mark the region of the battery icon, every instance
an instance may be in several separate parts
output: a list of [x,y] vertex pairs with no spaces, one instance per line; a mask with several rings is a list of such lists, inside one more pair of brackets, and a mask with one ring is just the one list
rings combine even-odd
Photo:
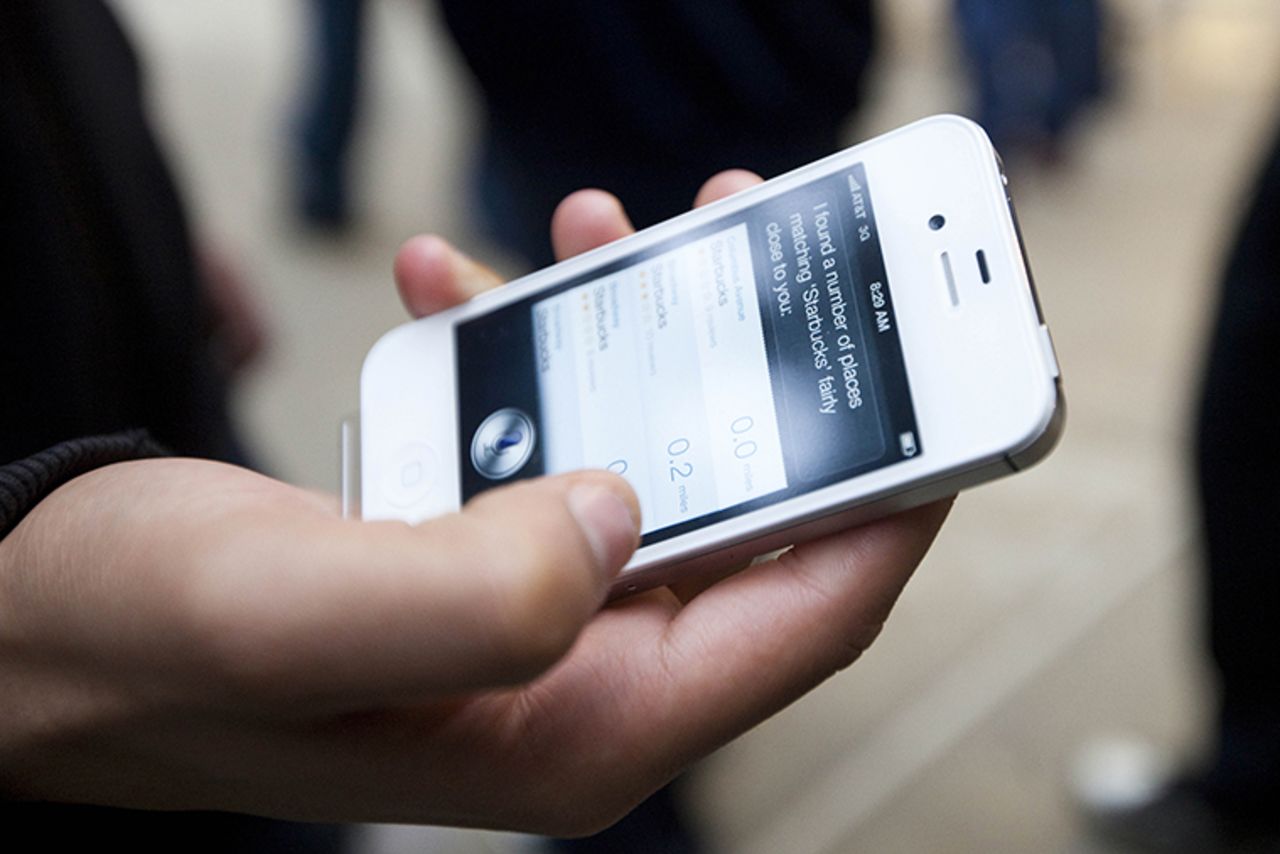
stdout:
[[918,447],[914,432],[909,431],[899,434],[900,449],[904,457],[914,457],[918,452]]

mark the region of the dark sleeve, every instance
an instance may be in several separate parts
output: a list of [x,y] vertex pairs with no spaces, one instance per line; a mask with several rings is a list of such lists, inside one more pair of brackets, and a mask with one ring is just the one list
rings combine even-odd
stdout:
[[0,466],[0,539],[5,536],[46,496],[63,484],[84,473],[117,462],[163,456],[168,452],[144,430],[132,430],[114,434],[82,438],[63,442],[23,460]]
[[755,168],[755,153],[773,144],[794,144],[794,140],[833,135],[859,101],[862,79],[874,46],[875,18],[872,0],[556,0],[538,2],[441,0],[445,22],[485,95],[492,122],[506,132],[589,155],[621,150],[628,158],[655,149],[665,158],[679,159],[715,152],[731,165]]
[[143,82],[135,55],[110,6],[98,0],[0,0],[0,412],[0,462],[26,457],[65,438],[113,433],[144,425],[156,439],[184,455],[237,460],[221,375],[208,347],[209,316],[181,196],[146,116]]

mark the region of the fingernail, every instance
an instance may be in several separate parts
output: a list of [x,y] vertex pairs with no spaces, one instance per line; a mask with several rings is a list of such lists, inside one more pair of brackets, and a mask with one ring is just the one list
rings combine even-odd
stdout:
[[454,247],[449,246],[449,259],[457,282],[462,290],[470,297],[478,295],[495,287],[501,280],[497,273],[491,268],[477,261]]
[[611,578],[626,563],[637,544],[638,524],[627,504],[613,492],[596,486],[576,486],[568,494],[567,505],[591,547],[599,573]]

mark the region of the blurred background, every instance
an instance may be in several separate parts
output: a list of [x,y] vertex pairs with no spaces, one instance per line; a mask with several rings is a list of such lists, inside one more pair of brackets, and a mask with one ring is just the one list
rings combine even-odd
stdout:
[[[1221,268],[1280,102],[1280,6],[1269,0],[1110,0],[1102,38],[1102,71],[1066,124],[1005,132],[1013,187],[1034,271],[1063,367],[1070,410],[1065,440],[1049,461],[1028,473],[965,495],[874,649],[853,668],[693,770],[680,791],[711,850],[745,853],[1104,851],[1085,834],[1071,790],[1088,747],[1102,739],[1141,739],[1184,757],[1202,748],[1213,705],[1201,651],[1200,592],[1189,477],[1191,420]],[[477,192],[472,166],[485,147],[482,96],[433,2],[381,0],[366,2],[358,111],[343,197],[311,196],[297,141],[313,41],[309,4],[254,0],[113,0],[143,60],[153,117],[203,239],[216,247],[258,295],[271,334],[265,358],[236,386],[233,410],[250,446],[269,472],[324,491],[337,488],[337,424],[355,410],[361,357],[381,332],[402,321],[389,267],[397,245],[414,233],[438,231],[508,274],[526,270],[526,257],[481,226],[485,188]],[[958,16],[966,5],[939,0],[895,0],[878,4],[879,36],[860,107],[837,130],[848,144],[934,112],[983,110]],[[532,842],[501,834],[386,828],[363,837],[365,851],[477,852],[519,850]],[[1025,52],[1013,57],[1024,80],[1045,59]],[[1071,41],[1066,54],[1087,52],[1087,41]]]

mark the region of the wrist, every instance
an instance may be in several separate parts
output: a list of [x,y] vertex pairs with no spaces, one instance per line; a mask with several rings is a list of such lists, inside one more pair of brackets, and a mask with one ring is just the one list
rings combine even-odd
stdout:
[[136,429],[65,441],[29,457],[0,467],[0,539],[4,538],[42,500],[60,486],[80,475],[97,468],[122,461],[164,456],[169,453],[144,430]]

